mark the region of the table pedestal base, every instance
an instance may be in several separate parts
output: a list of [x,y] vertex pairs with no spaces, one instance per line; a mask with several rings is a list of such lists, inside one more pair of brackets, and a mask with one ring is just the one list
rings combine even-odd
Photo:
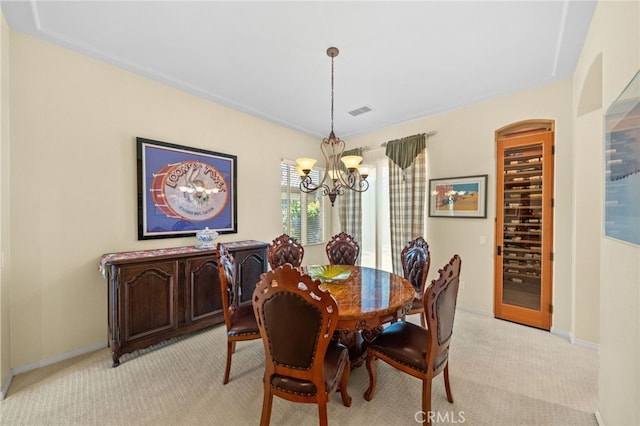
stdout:
[[352,370],[361,366],[366,359],[366,349],[369,342],[382,331],[383,327],[379,326],[372,329],[356,330],[336,330],[333,337],[348,348],[351,367]]

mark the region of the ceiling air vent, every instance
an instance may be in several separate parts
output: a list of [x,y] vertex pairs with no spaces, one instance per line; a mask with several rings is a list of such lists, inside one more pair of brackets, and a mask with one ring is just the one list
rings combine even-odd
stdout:
[[372,110],[373,109],[368,106],[363,106],[361,107],[348,112],[351,115],[355,117],[356,116],[372,111]]

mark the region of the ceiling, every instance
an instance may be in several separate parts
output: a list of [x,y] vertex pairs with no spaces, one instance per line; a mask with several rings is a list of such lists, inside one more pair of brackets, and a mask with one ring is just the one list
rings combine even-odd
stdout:
[[[334,61],[335,95],[334,130],[342,139],[559,80],[572,77],[595,8],[596,0],[552,1],[468,1],[358,2],[184,1],[0,1],[3,13],[10,27],[227,106],[314,136],[327,137],[331,123],[331,59],[325,52],[332,45],[341,51]],[[372,111],[354,117],[347,112],[366,106]]]

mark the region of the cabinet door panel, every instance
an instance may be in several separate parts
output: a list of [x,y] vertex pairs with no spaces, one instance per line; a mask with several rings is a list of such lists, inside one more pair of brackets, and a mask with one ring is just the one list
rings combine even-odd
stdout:
[[190,302],[190,306],[189,321],[194,321],[217,317],[222,321],[222,304],[221,291],[217,266],[217,262],[215,256],[202,257],[204,258],[189,259],[187,262],[187,283]]
[[267,270],[267,263],[266,248],[264,249],[249,251],[238,251],[235,255],[237,267],[237,277],[239,293],[239,299],[241,303],[245,302],[250,303],[256,283],[260,280],[260,275]]
[[120,322],[122,326],[121,332],[123,341],[126,342],[147,337],[154,334],[161,333],[177,328],[177,313],[174,308],[177,294],[177,284],[176,279],[178,267],[175,261],[141,265],[130,265],[122,268],[122,286],[120,290],[120,304],[123,308],[120,313],[122,317]]

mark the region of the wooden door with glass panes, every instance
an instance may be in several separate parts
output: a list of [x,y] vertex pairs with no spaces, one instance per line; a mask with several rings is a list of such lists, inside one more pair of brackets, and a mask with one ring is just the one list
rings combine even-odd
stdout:
[[495,317],[543,329],[550,330],[553,309],[552,303],[553,230],[554,146],[554,122],[549,120],[529,120],[511,125],[496,131],[497,152],[496,233],[494,311]]

